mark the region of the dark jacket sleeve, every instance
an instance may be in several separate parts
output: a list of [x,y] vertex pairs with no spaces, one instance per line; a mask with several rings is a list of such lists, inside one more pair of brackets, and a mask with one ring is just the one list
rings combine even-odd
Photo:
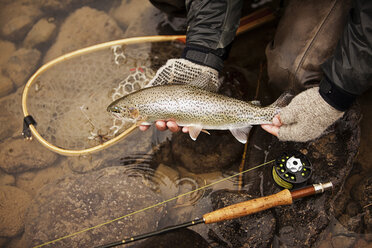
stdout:
[[183,57],[196,63],[209,66],[218,70],[221,70],[223,66],[223,60],[226,58],[229,51],[229,47],[235,36],[236,31],[239,25],[239,21],[241,14],[241,9],[243,4],[243,0],[186,0],[187,16],[187,22],[186,47],[183,54]]
[[352,9],[351,9],[348,21],[341,38],[334,52],[333,56],[328,59],[322,66],[325,76],[320,84],[320,93],[325,100],[332,106],[339,110],[343,111],[350,107],[357,96],[362,94],[372,86],[372,0],[356,0]]

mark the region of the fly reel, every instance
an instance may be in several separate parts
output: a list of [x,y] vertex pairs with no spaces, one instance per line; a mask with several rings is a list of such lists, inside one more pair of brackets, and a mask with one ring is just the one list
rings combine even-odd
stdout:
[[280,186],[287,189],[298,188],[304,186],[309,178],[311,177],[313,168],[309,160],[305,155],[298,151],[293,151],[288,153],[286,152],[282,154],[279,158],[277,158],[273,167],[272,173],[274,181]]

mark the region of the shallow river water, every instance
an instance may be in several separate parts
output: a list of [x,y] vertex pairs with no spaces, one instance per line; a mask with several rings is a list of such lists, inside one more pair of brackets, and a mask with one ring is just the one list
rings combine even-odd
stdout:
[[[335,185],[334,191],[294,202],[292,206],[284,206],[246,217],[208,225],[202,224],[162,236],[134,243],[134,247],[372,247],[372,193],[371,154],[372,135],[369,123],[372,119],[372,91],[368,92],[360,98],[353,108],[324,135],[315,141],[304,143],[281,142],[258,127],[252,129],[247,147],[237,142],[228,131],[212,131],[210,136],[203,132],[195,143],[187,134],[160,132],[152,128],[145,132],[135,131],[113,145],[96,153],[73,156],[60,155],[44,147],[36,139],[24,140],[21,134],[23,129],[22,92],[29,78],[43,65],[64,54],[104,42],[147,35],[182,34],[184,29],[184,18],[170,18],[145,0],[136,1],[120,0],[103,1],[3,0],[0,6],[0,247],[93,247],[192,220],[216,209],[239,202],[276,193],[282,189],[273,182],[271,161],[283,153],[296,149],[307,155],[315,168],[310,183],[333,181]],[[146,86],[157,70],[167,59],[180,57],[184,44],[179,40],[160,42],[148,42],[129,44],[111,44],[93,51],[67,58],[44,70],[33,82],[26,97],[28,110],[37,122],[36,129],[47,142],[64,149],[78,150],[98,146],[116,136],[129,126],[117,121],[105,111],[112,100]],[[245,100],[259,99],[264,104],[270,103],[277,94],[270,91],[266,74],[265,47],[273,39],[278,18],[237,37],[221,76],[223,83],[220,93]],[[276,1],[265,6],[277,8]],[[245,8],[248,14],[257,9]]]

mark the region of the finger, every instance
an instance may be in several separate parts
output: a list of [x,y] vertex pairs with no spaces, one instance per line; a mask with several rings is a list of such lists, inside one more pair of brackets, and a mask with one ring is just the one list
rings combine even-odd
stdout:
[[182,128],[182,132],[184,133],[188,133],[189,132],[189,128],[185,126]]
[[280,115],[278,114],[276,115],[275,115],[272,121],[274,126],[280,127],[281,125],[282,127],[282,121],[281,123]]
[[147,125],[140,125],[139,128],[141,131],[145,131],[151,126]]
[[176,122],[172,121],[168,121],[166,124],[168,128],[171,132],[177,132],[181,130],[181,129],[177,124]]
[[271,134],[275,136],[278,136],[279,128],[280,127],[270,124],[262,124],[261,127],[266,131]]
[[166,123],[163,121],[157,121],[155,124],[156,128],[160,131],[165,131],[167,128]]
[[281,124],[289,124],[293,123],[297,120],[298,116],[297,115],[297,107],[291,104],[281,110],[280,115],[280,120]]

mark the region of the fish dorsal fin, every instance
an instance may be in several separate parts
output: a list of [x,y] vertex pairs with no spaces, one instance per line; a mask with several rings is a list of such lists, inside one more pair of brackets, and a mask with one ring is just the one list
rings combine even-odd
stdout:
[[195,126],[191,126],[187,127],[189,128],[189,134],[192,140],[193,139],[195,141],[202,130],[202,126],[197,125]]
[[236,139],[240,142],[244,144],[247,142],[248,136],[250,131],[252,127],[250,124],[249,126],[248,126],[241,128],[234,128],[230,129],[231,132]]

